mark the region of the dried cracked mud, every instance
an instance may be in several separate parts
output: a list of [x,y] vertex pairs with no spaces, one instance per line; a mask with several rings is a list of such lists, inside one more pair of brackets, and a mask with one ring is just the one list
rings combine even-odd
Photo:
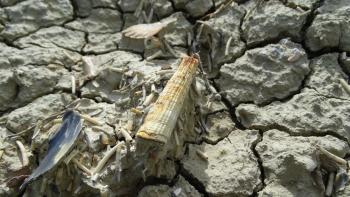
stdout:
[[[289,197],[350,196],[350,187],[346,176],[348,166],[329,165],[319,154],[319,147],[346,161],[350,160],[350,88],[347,84],[350,74],[350,0],[237,0],[233,1],[217,0],[0,0],[0,196],[74,196],[205,197],[241,197],[248,196],[271,197],[278,196]],[[143,119],[143,115],[130,113],[131,109],[147,99],[154,101],[176,69],[182,54],[187,54],[197,49],[203,71],[198,73],[173,134],[172,147],[155,171],[145,168],[145,164],[137,159],[134,136]],[[74,107],[79,113],[88,115],[96,121],[84,121],[83,131],[72,153],[68,154],[74,162],[67,159],[19,192],[19,187],[27,176],[38,166],[45,155],[50,140],[60,125],[59,118],[45,123],[47,117],[66,110],[72,103],[79,103]],[[175,20],[162,29],[154,39],[135,39],[125,36],[122,31],[134,25],[168,20]],[[116,143],[124,146],[111,157],[97,175],[89,173]],[[128,141],[117,125],[128,125],[132,141]],[[95,66],[95,75],[87,76],[83,66],[90,63]]]

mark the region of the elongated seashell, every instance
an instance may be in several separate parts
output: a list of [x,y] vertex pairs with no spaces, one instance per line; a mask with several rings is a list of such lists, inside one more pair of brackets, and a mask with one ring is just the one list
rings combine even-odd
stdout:
[[176,125],[177,120],[180,114],[185,98],[189,91],[192,82],[195,76],[196,70],[198,65],[198,61],[196,58],[187,56],[183,58],[177,70],[167,84],[157,100],[152,107],[147,115],[143,124],[140,128],[137,133],[137,137],[142,138],[147,140],[151,140],[166,144],[170,138],[173,131]]
[[149,38],[155,35],[159,32],[165,27],[169,24],[177,20],[175,18],[171,18],[171,19],[164,20],[159,22],[147,24],[142,24],[134,25],[122,31],[123,34],[127,37],[138,39]]
[[341,84],[347,93],[350,94],[350,87],[348,83],[343,79],[339,79],[340,84]]
[[25,148],[21,141],[17,140],[16,139],[16,143],[19,149],[21,154],[21,158],[22,166],[25,167],[29,165],[29,161],[28,156],[26,152]]

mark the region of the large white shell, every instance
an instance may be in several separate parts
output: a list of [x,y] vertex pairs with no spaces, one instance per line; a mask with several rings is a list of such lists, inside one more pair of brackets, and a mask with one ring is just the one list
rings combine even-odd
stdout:
[[137,136],[138,137],[148,140],[151,140],[166,144],[170,138],[173,131],[175,127],[186,97],[189,91],[192,82],[195,76],[196,71],[198,64],[197,58],[185,56],[182,60],[177,70],[172,77],[168,82],[163,91],[160,95],[158,99],[154,104],[150,111],[147,115],[143,124],[138,131]]

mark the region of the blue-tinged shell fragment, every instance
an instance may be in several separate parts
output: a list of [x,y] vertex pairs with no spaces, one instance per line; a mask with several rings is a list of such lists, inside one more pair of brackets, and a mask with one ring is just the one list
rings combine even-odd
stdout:
[[23,189],[30,181],[34,180],[48,171],[58,164],[62,159],[70,150],[74,144],[82,128],[80,116],[79,114],[69,109],[63,116],[63,122],[57,133],[53,137],[49,142],[48,150],[46,155],[39,165],[32,173],[29,177],[25,179],[25,180],[19,189]]

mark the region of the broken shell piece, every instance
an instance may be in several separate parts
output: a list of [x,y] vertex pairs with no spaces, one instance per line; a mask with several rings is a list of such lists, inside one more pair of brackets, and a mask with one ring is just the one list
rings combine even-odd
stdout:
[[198,64],[198,60],[196,58],[187,56],[183,58],[177,70],[167,84],[157,100],[147,115],[143,124],[140,128],[137,133],[137,137],[162,143],[167,144],[176,125],[177,120],[179,116],[186,97],[189,91],[190,87],[195,75]]
[[169,19],[154,23],[148,24],[140,24],[132,26],[122,31],[123,34],[127,37],[138,39],[150,38],[158,33],[165,27],[169,24],[176,21],[178,19],[174,18],[171,18],[173,19]]
[[97,120],[98,119],[93,118],[88,115],[84,114],[80,114],[81,118],[82,118],[87,121],[93,124],[101,126],[99,125],[102,125],[102,123]]
[[106,135],[108,134],[102,133],[100,135],[100,140],[101,144],[106,145],[107,145],[111,142],[109,142],[109,137]]
[[75,149],[64,159],[64,162],[67,166],[71,160],[79,153],[79,150]]
[[142,105],[144,107],[145,107],[149,106],[152,102],[156,95],[156,93],[152,92],[151,94],[146,97]]
[[123,128],[120,128],[121,133],[125,139],[126,142],[129,143],[132,141],[132,138],[127,130]]
[[345,91],[349,94],[350,94],[350,87],[348,83],[343,79],[339,79],[340,84],[342,85]]
[[344,165],[342,166],[347,166],[347,161],[344,159],[338,156],[337,156],[330,152],[319,146],[317,146],[318,150],[326,156],[339,164]]
[[196,153],[199,157],[205,161],[208,161],[208,156],[203,152],[198,149],[197,148]]
[[234,37],[230,36],[226,44],[225,51],[225,56],[227,56],[229,52],[229,48],[231,44],[233,38]]
[[329,174],[328,181],[325,195],[328,197],[330,197],[332,195],[333,189],[334,178],[335,178],[334,172],[332,172]]
[[76,80],[73,74],[71,77],[71,82],[72,88],[71,92],[72,90],[72,94],[76,94]]
[[22,166],[25,167],[29,165],[29,161],[28,156],[26,152],[25,148],[22,142],[17,140],[16,139],[16,144],[18,147],[20,152],[21,158]]
[[83,58],[82,56],[83,67],[83,71],[86,77],[88,78],[92,78],[96,76],[96,70],[95,66],[92,61],[91,57],[85,56]]
[[115,152],[119,148],[120,148],[123,143],[119,143],[109,150],[106,154],[100,161],[95,168],[92,174],[93,174],[93,179],[94,181],[97,177],[98,179],[99,174],[98,174],[103,167],[104,167],[106,163]]
[[92,173],[87,167],[80,163],[77,159],[73,158],[72,160],[74,164],[76,164],[78,168],[79,168],[90,176],[92,175]]
[[144,111],[140,110],[136,108],[131,108],[131,112],[132,112],[137,115],[139,115],[139,116],[144,114]]

